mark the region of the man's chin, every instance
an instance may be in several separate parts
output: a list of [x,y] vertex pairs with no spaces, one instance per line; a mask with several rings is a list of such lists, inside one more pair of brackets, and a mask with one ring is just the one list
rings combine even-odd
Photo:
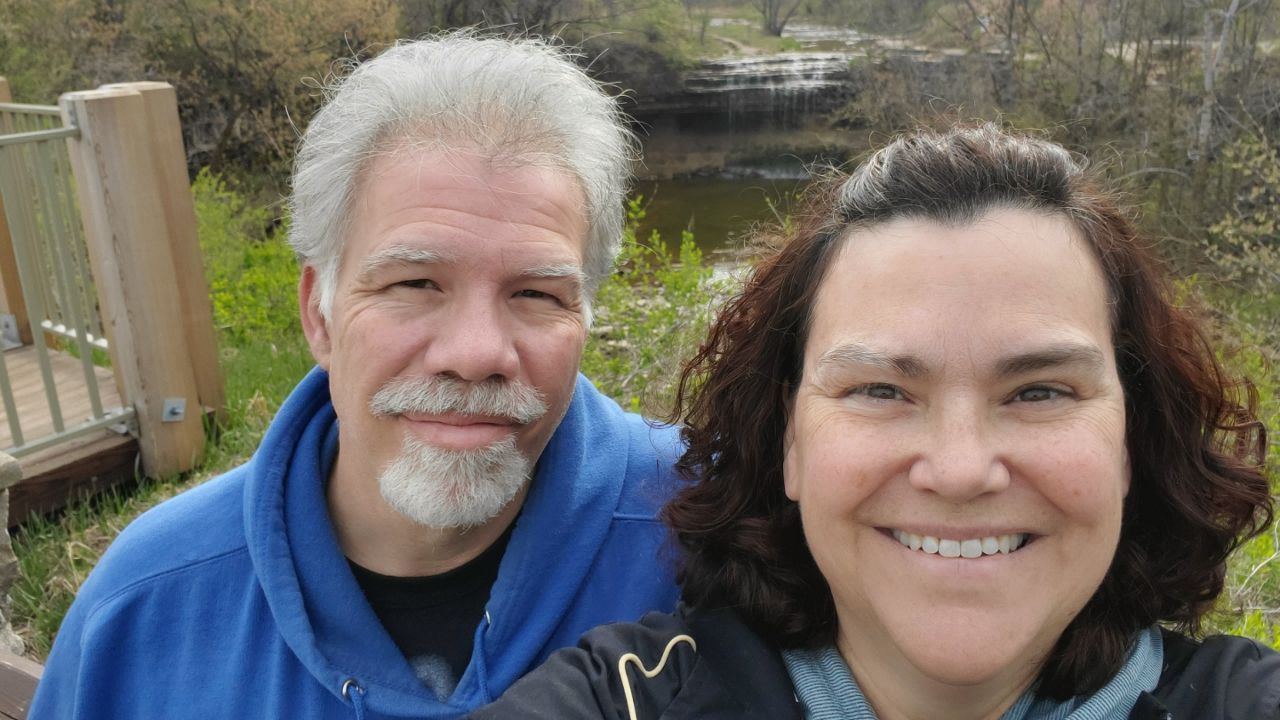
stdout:
[[460,529],[484,525],[502,512],[514,500],[529,478],[530,462],[516,449],[513,436],[479,449],[457,450],[433,447],[414,440],[407,440],[400,454],[385,467],[378,478],[381,495],[396,511],[418,524],[433,528]]

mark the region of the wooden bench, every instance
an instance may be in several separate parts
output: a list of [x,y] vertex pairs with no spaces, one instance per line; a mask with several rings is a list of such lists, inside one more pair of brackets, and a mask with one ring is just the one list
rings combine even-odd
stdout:
[[40,664],[0,649],[0,720],[25,720],[30,704],[43,669]]

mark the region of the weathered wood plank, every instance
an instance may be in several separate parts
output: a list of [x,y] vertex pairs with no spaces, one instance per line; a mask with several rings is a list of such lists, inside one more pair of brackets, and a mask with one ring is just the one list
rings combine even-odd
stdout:
[[104,431],[99,435],[86,436],[20,459],[23,472],[23,480],[10,488],[9,526],[13,527],[25,521],[32,513],[47,514],[63,507],[76,497],[96,493],[134,479],[139,449],[135,438]]
[[177,287],[190,362],[198,391],[200,404],[213,409],[220,421],[225,419],[223,378],[219,367],[216,336],[213,324],[213,308],[197,235],[197,224],[187,171],[187,166],[175,89],[165,82],[131,82],[103,87],[130,89],[141,94],[145,108],[146,132],[152,143],[152,158],[166,230],[164,234],[172,252],[174,277],[181,279]]
[[18,720],[25,720],[30,703],[43,670],[42,666],[30,660],[13,654],[5,650],[0,650],[0,717]]
[[[161,477],[193,468],[205,440],[196,381],[190,359],[173,256],[168,240],[162,196],[154,171],[153,148],[147,133],[146,105],[140,92],[123,88],[66,93],[59,99],[65,121],[74,116],[81,137],[68,140],[92,269],[104,323],[110,327],[113,368],[137,417],[145,473]],[[165,413],[166,404],[185,402],[185,412],[178,417]]]

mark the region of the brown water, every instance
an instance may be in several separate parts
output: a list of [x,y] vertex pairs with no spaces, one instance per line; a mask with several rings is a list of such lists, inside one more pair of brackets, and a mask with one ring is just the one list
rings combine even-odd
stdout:
[[729,177],[691,177],[656,181],[652,180],[638,182],[634,194],[642,195],[647,203],[647,216],[640,226],[640,238],[646,238],[656,229],[672,251],[678,250],[682,230],[691,230],[698,245],[708,259],[717,263],[731,262],[734,255],[753,226],[776,219],[776,214],[785,216],[796,194],[808,181],[796,178]]

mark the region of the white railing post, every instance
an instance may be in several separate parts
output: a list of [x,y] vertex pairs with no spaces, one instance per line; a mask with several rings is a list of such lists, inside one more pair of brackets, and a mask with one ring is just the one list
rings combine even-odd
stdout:
[[164,202],[167,191],[154,170],[160,162],[150,133],[146,99],[132,88],[104,88],[65,94],[59,100],[65,124],[78,126],[81,136],[67,140],[103,322],[107,325],[114,371],[125,392],[125,402],[134,406],[139,427],[139,444],[146,475],[163,476],[193,468],[203,448],[204,438],[200,397],[190,355],[180,286],[190,278],[178,277]]

